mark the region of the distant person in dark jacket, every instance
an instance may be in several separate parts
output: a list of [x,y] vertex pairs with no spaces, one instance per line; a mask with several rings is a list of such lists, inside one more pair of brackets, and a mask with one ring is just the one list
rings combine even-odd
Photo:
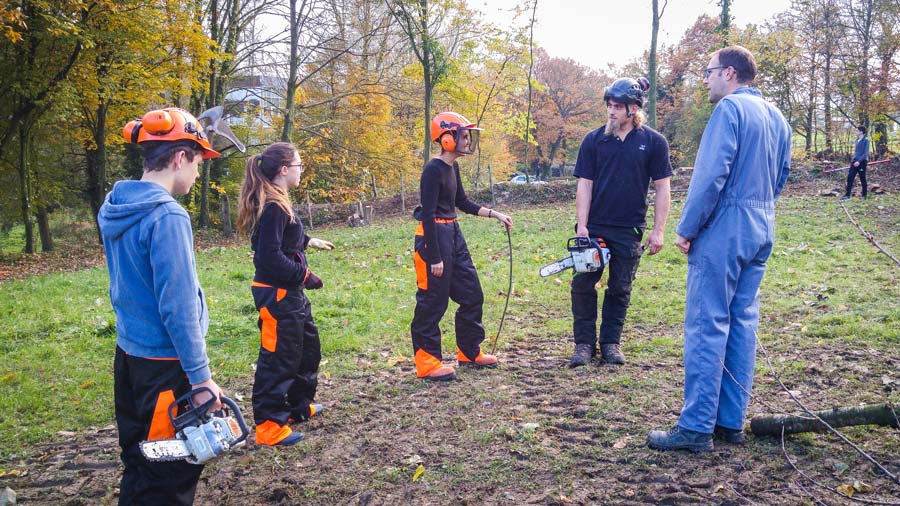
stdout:
[[851,196],[854,182],[856,176],[858,173],[861,182],[862,192],[862,198],[867,200],[867,187],[866,170],[870,145],[867,135],[867,128],[861,125],[858,129],[858,138],[855,145],[855,151],[848,175],[845,194],[841,200],[849,200]]

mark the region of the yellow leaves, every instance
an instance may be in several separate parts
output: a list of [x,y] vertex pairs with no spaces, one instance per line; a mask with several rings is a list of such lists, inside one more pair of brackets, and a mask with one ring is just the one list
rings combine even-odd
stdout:
[[220,196],[224,195],[227,193],[225,189],[212,180],[210,183],[210,190],[216,194]]
[[413,475],[412,480],[414,482],[415,482],[424,474],[426,469],[425,468],[423,464],[419,464],[416,469]]
[[87,389],[91,387],[95,384],[95,382],[91,380],[89,380],[84,382],[79,386],[83,389]]
[[852,497],[856,493],[868,493],[873,490],[872,486],[864,482],[857,480],[855,480],[852,484],[848,483],[842,484],[835,488],[840,493],[848,497]]
[[0,377],[0,382],[5,383],[11,383],[17,380],[18,378],[18,374],[13,372],[9,372]]

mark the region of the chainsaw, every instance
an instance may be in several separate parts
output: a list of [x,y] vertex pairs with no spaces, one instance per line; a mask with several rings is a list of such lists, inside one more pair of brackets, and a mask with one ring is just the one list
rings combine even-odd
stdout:
[[[249,430],[237,405],[229,398],[221,397],[223,408],[212,413],[208,412],[217,399],[209,387],[202,387],[187,393],[172,403],[168,409],[169,417],[176,431],[176,438],[144,441],[140,443],[140,450],[147,459],[153,461],[166,461],[185,460],[189,463],[200,465],[228,450],[243,445],[249,434]],[[193,396],[204,391],[213,396],[201,405],[194,404]],[[176,416],[179,406],[183,409],[182,413]]]
[[540,268],[540,276],[545,277],[558,273],[571,267],[578,273],[601,271],[609,263],[610,253],[602,239],[593,239],[582,236],[569,238],[567,245],[569,256]]

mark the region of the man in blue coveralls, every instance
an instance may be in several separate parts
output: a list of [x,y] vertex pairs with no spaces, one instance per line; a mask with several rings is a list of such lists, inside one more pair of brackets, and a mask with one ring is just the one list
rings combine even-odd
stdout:
[[749,86],[757,72],[753,55],[741,46],[730,46],[714,53],[705,72],[704,82],[708,89],[710,102],[716,104],[701,140],[686,202],[677,229],[676,247],[688,256],[684,354],[685,368],[684,405],[678,424],[668,431],[653,430],[648,434],[648,446],[661,450],[683,449],[699,452],[713,449],[713,436],[730,443],[743,443],[743,426],[754,374],[759,307],[759,287],[774,243],[774,207],[790,172],[791,130],[779,109],[763,99],[758,90]]

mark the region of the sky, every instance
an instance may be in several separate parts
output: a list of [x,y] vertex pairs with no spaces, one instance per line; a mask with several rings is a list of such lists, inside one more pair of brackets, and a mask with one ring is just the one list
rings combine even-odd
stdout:
[[[640,56],[650,46],[651,30],[651,0],[537,0],[538,4],[534,36],[536,44],[547,50],[551,57],[570,58],[581,64],[600,70],[606,70],[610,65],[621,66]],[[718,17],[720,9],[716,0],[670,0],[661,20],[659,35],[660,45],[675,45],[700,14]],[[732,0],[733,25],[742,27],[750,23],[759,24],[788,9],[791,0]],[[514,6],[527,3],[522,0],[471,0],[469,5],[482,12],[487,20],[501,27],[508,27],[514,22],[520,27],[531,21],[523,16],[514,21],[511,11]],[[660,6],[666,0],[659,0]]]

